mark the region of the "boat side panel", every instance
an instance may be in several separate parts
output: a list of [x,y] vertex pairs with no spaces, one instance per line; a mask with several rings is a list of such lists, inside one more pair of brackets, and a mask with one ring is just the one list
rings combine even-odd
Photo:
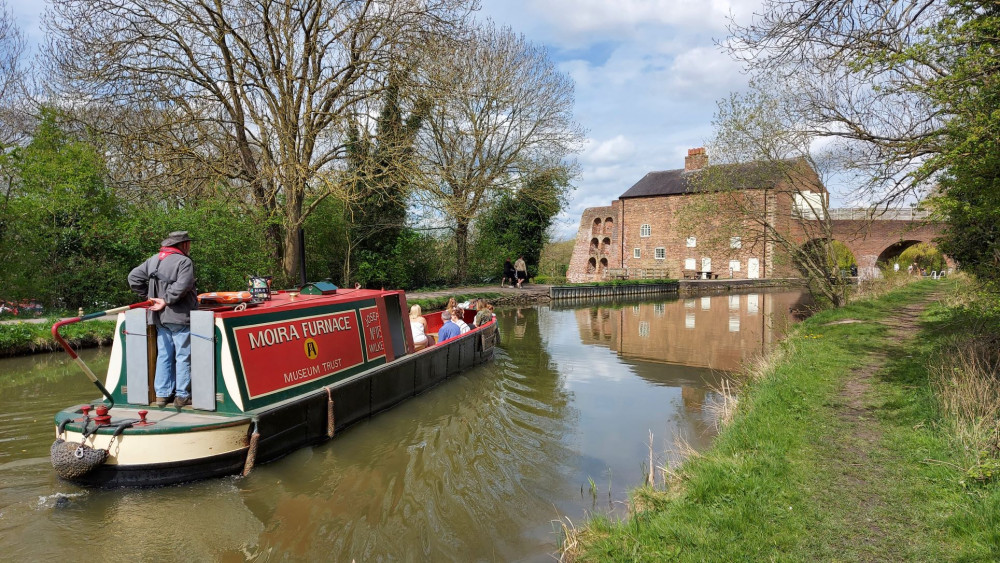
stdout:
[[381,368],[372,374],[371,413],[375,413],[386,409],[415,394],[415,382],[414,378],[415,362],[405,361]]
[[[370,307],[376,303],[373,299],[333,305],[324,305],[305,310],[301,309],[269,312],[255,317],[241,318],[238,325],[235,319],[227,319],[224,323],[232,369],[235,371],[240,393],[245,410],[258,409],[341,381],[385,363],[385,357],[375,358],[370,362],[363,362],[362,335],[357,317],[359,308]],[[324,317],[347,312],[353,313],[355,318],[349,331],[341,334],[350,335],[359,340],[355,347],[342,353],[362,357],[361,363],[345,362],[341,367],[338,362],[332,372],[327,367],[311,369],[306,377],[299,377],[306,370],[297,368],[310,363],[306,358],[312,349],[303,347],[301,333],[298,339],[290,339],[275,344],[273,352],[290,362],[280,365],[279,380],[283,371],[285,383],[277,383],[273,391],[251,398],[238,354],[240,347],[234,339],[234,331],[271,325],[286,325],[303,319]],[[321,351],[328,354],[329,347],[320,338],[335,338],[337,333],[330,333],[315,337]],[[312,375],[315,371],[328,372],[317,377]]]
[[446,375],[448,352],[448,346],[437,345],[430,349],[414,355],[415,360],[415,393],[421,392],[445,379]]
[[466,338],[462,341],[458,341],[451,343],[449,343],[448,350],[446,373],[447,377],[451,377],[461,372],[463,368],[461,360],[461,352],[465,341],[472,341],[472,338]]
[[260,464],[278,458],[304,446],[317,443],[326,439],[327,417],[327,397],[325,393],[316,394],[314,393],[281,408],[264,412],[257,416],[257,430],[260,434],[256,459]]
[[[225,391],[224,402],[229,400],[238,411],[246,410],[238,377],[234,368],[234,362],[228,335],[222,318],[216,316],[215,324],[217,329],[216,336],[219,343],[216,348],[216,354],[219,359],[219,364],[217,372],[221,374]],[[216,407],[220,410],[229,410],[223,404]]]
[[368,377],[362,377],[332,388],[331,391],[334,402],[334,411],[336,428],[341,429],[369,416],[371,412],[371,385],[372,379]]

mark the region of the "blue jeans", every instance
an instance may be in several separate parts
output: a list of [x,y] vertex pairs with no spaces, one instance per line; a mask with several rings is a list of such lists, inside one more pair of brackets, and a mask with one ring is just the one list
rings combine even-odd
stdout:
[[190,357],[190,325],[168,323],[157,327],[157,349],[156,370],[154,382],[156,397],[168,398],[172,395],[185,399],[190,397],[191,370]]

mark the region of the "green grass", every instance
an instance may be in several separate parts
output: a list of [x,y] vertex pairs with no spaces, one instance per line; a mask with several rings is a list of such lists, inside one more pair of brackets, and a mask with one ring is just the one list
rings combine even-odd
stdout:
[[[994,482],[970,487],[961,466],[961,457],[943,421],[928,381],[928,364],[959,327],[941,306],[932,306],[925,314],[920,336],[903,344],[890,340],[884,323],[897,310],[943,287],[940,282],[915,283],[875,300],[817,314],[800,325],[783,344],[783,357],[768,376],[744,389],[737,414],[706,454],[689,459],[667,488],[640,488],[633,493],[633,503],[644,508],[622,522],[597,516],[578,535],[581,547],[572,554],[582,561],[715,561],[1000,560],[1000,488]],[[884,365],[872,378],[861,409],[853,409],[843,391],[851,370],[862,368],[877,351],[885,354]],[[845,318],[860,322],[829,324]]]
[[[52,336],[51,329],[54,321],[50,320],[43,323],[27,323],[23,322],[0,324],[0,357],[23,355],[56,351],[62,349]],[[68,325],[59,332],[75,348],[109,344],[112,340],[115,323],[111,321],[90,321]]]

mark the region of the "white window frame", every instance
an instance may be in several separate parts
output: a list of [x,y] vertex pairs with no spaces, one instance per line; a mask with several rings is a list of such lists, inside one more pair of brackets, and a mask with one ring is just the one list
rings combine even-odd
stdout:
[[733,249],[738,249],[742,247],[742,243],[741,238],[740,236],[732,236],[734,237],[730,237],[730,247]]
[[733,271],[734,272],[740,272],[741,270],[741,262],[738,260],[730,260],[729,263],[729,269]]
[[696,264],[697,265],[695,258],[686,258],[684,264],[684,270],[697,270]]
[[639,336],[644,338],[649,336],[650,326],[648,321],[640,321],[639,323],[638,330]]
[[640,237],[646,238],[651,236],[651,224],[642,224],[640,227]]
[[654,249],[654,258],[657,260],[665,260],[665,247],[658,247]]
[[641,249],[637,247],[633,249],[633,258],[638,259],[642,258],[641,257]]
[[695,248],[696,246],[696,237],[692,236],[688,236],[686,240],[686,247],[691,248]]

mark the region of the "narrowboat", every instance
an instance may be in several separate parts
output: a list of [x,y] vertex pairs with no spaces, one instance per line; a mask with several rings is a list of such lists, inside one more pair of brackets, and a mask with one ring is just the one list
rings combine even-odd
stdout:
[[[191,314],[192,405],[156,407],[153,385],[156,349],[155,326],[147,324],[146,302],[61,321],[52,327],[54,336],[101,391],[105,398],[64,409],[55,416],[56,440],[51,449],[52,463],[59,477],[90,487],[150,487],[234,474],[247,474],[254,465],[271,461],[302,447],[328,440],[344,428],[407,399],[464,370],[492,359],[497,332],[495,320],[450,340],[417,351],[414,347],[405,297],[401,291],[342,289],[323,283],[306,285],[302,290],[270,293],[264,302],[230,305],[204,306]],[[118,314],[108,373],[102,384],[59,334],[60,326],[106,315]],[[442,323],[439,313],[425,315],[432,338]],[[471,323],[475,311],[466,311],[466,321]]]

